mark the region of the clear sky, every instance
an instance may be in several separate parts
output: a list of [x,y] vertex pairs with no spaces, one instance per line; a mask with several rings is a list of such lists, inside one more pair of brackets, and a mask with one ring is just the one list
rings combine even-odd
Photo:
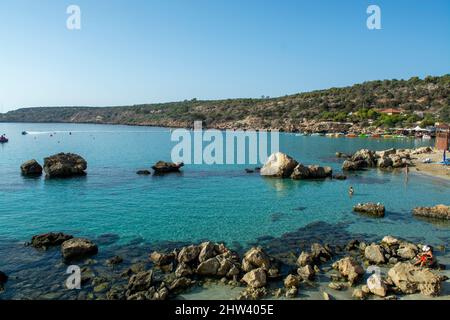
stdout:
[[[171,101],[195,98],[207,99],[245,97],[276,96],[336,86],[343,86],[368,80],[445,74],[450,72],[450,1],[446,0],[328,0],[141,0],[28,0],[0,0],[0,112],[27,106],[89,105],[94,106],[120,105]],[[71,31],[66,28],[66,9],[71,3],[81,7],[81,30]],[[367,8],[371,3],[381,7],[382,30],[369,30],[366,26]]]

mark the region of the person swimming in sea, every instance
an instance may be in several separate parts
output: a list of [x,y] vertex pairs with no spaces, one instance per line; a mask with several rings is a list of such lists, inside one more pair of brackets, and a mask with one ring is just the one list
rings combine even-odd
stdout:
[[352,186],[350,186],[348,192],[350,196],[353,196],[354,192],[354,190]]

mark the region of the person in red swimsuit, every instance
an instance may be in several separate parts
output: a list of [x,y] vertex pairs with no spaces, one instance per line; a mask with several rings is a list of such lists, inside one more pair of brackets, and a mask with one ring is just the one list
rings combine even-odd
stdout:
[[433,259],[434,259],[432,250],[430,246],[426,245],[424,245],[422,249],[422,254],[421,252],[418,256],[418,261],[416,261],[414,265],[419,265],[423,268],[426,264],[427,265],[431,266],[433,263]]

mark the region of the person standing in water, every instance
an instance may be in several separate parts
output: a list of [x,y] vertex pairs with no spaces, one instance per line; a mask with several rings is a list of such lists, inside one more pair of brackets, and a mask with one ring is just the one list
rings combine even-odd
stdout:
[[354,192],[354,190],[352,186],[350,186],[348,192],[350,197],[353,196]]

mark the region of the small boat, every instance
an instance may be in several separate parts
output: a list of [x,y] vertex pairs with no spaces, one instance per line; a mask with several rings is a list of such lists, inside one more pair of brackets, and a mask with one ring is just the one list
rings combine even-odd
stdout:
[[353,133],[350,133],[346,135],[346,137],[351,138],[356,138],[357,136],[357,135]]
[[7,143],[9,141],[7,137],[3,135],[1,135],[0,138],[0,143]]
[[362,138],[366,138],[369,136],[366,134],[360,134],[359,137]]
[[27,135],[29,133],[26,131],[22,131],[21,135],[22,134],[23,135]]
[[371,134],[370,137],[373,138],[379,138],[382,136],[379,134]]
[[430,140],[431,138],[431,136],[426,134],[425,133],[422,137],[423,140]]
[[386,139],[390,139],[394,136],[387,134],[386,134],[382,136],[382,137]]

